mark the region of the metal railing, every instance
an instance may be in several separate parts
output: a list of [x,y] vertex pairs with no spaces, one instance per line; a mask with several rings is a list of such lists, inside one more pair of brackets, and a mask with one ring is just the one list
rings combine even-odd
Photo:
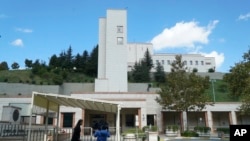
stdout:
[[[71,137],[73,132],[73,128],[59,128],[58,131],[54,128],[50,128],[46,130],[40,126],[41,127],[32,127],[30,130],[30,140],[33,141],[71,141]],[[3,141],[11,139],[17,141],[27,141],[28,139],[28,135],[29,129],[27,125],[15,124],[0,124],[0,141]],[[94,132],[93,128],[89,127],[84,127],[81,136],[81,140],[84,141],[96,141],[97,139],[98,138],[94,137]],[[109,129],[110,133],[110,137],[106,140],[111,141],[116,141],[115,127],[110,127]],[[121,135],[120,140],[123,141],[141,141],[144,140],[136,136],[132,139],[127,138]]]

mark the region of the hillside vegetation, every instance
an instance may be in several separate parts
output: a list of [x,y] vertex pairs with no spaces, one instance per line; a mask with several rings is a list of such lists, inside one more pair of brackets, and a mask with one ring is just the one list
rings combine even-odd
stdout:
[[[15,83],[33,84],[38,85],[57,85],[61,83],[66,82],[80,83],[85,82],[93,83],[94,82],[94,78],[88,76],[82,73],[74,72],[57,72],[57,74],[56,74],[53,72],[44,74],[43,77],[42,77],[38,75],[34,75],[31,70],[3,70],[5,71],[0,71],[0,82]],[[64,76],[59,78],[58,75],[58,73],[64,75]]]

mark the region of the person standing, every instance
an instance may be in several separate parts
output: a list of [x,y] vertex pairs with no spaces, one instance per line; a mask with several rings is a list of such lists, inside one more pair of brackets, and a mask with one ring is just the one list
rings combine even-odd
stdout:
[[75,127],[74,128],[72,136],[71,141],[80,141],[80,140],[81,126],[83,122],[83,120],[81,119],[79,119]]
[[103,126],[102,125],[101,130],[97,130],[94,135],[96,138],[97,136],[97,141],[107,141],[107,138],[110,137],[110,132],[108,131],[108,127],[107,126]]

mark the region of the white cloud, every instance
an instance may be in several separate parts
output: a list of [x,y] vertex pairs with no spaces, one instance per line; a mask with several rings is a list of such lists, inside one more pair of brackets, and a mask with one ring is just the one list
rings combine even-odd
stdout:
[[215,51],[213,51],[209,53],[200,53],[202,54],[206,57],[214,57],[215,58],[216,68],[216,69],[220,68],[223,63],[225,58],[224,53],[219,53]]
[[209,42],[208,37],[211,33],[214,28],[219,21],[218,20],[214,20],[206,26],[204,27],[198,25],[198,22],[194,21],[188,22],[179,22],[175,24],[176,25],[170,28],[166,28],[159,34],[152,39],[151,42],[153,45],[155,50],[160,50],[166,48],[182,48],[184,47],[189,48],[193,48],[197,43],[200,44],[206,44]]
[[22,39],[18,39],[14,40],[12,43],[11,41],[11,45],[16,46],[23,46],[24,45]]
[[27,33],[32,33],[33,31],[34,30],[21,28],[16,28],[17,31]]
[[238,20],[246,20],[250,19],[250,12],[244,15],[240,15],[238,18]]

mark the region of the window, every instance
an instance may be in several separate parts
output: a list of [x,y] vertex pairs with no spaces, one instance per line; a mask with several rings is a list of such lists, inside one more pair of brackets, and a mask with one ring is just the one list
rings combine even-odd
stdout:
[[[48,117],[48,125],[53,125],[53,118],[52,117]],[[43,124],[46,124],[46,116],[44,116]]]
[[156,64],[160,63],[159,62],[159,60],[156,60]]
[[117,26],[117,33],[123,33],[123,26]]
[[117,37],[117,44],[119,45],[123,45],[123,37]]
[[164,65],[164,60],[162,60],[162,65]]
[[190,65],[194,64],[192,63],[194,62],[190,61]]
[[204,65],[204,61],[201,61],[201,65]]
[[195,65],[198,65],[198,61],[195,61]]
[[172,64],[171,63],[170,60],[167,60],[168,65]]
[[184,64],[185,65],[187,65],[187,61],[185,59]]
[[135,115],[131,114],[127,114],[126,116],[125,114],[126,120],[125,121],[126,127],[134,127],[135,125]]
[[73,127],[73,113],[63,113],[63,127]]

